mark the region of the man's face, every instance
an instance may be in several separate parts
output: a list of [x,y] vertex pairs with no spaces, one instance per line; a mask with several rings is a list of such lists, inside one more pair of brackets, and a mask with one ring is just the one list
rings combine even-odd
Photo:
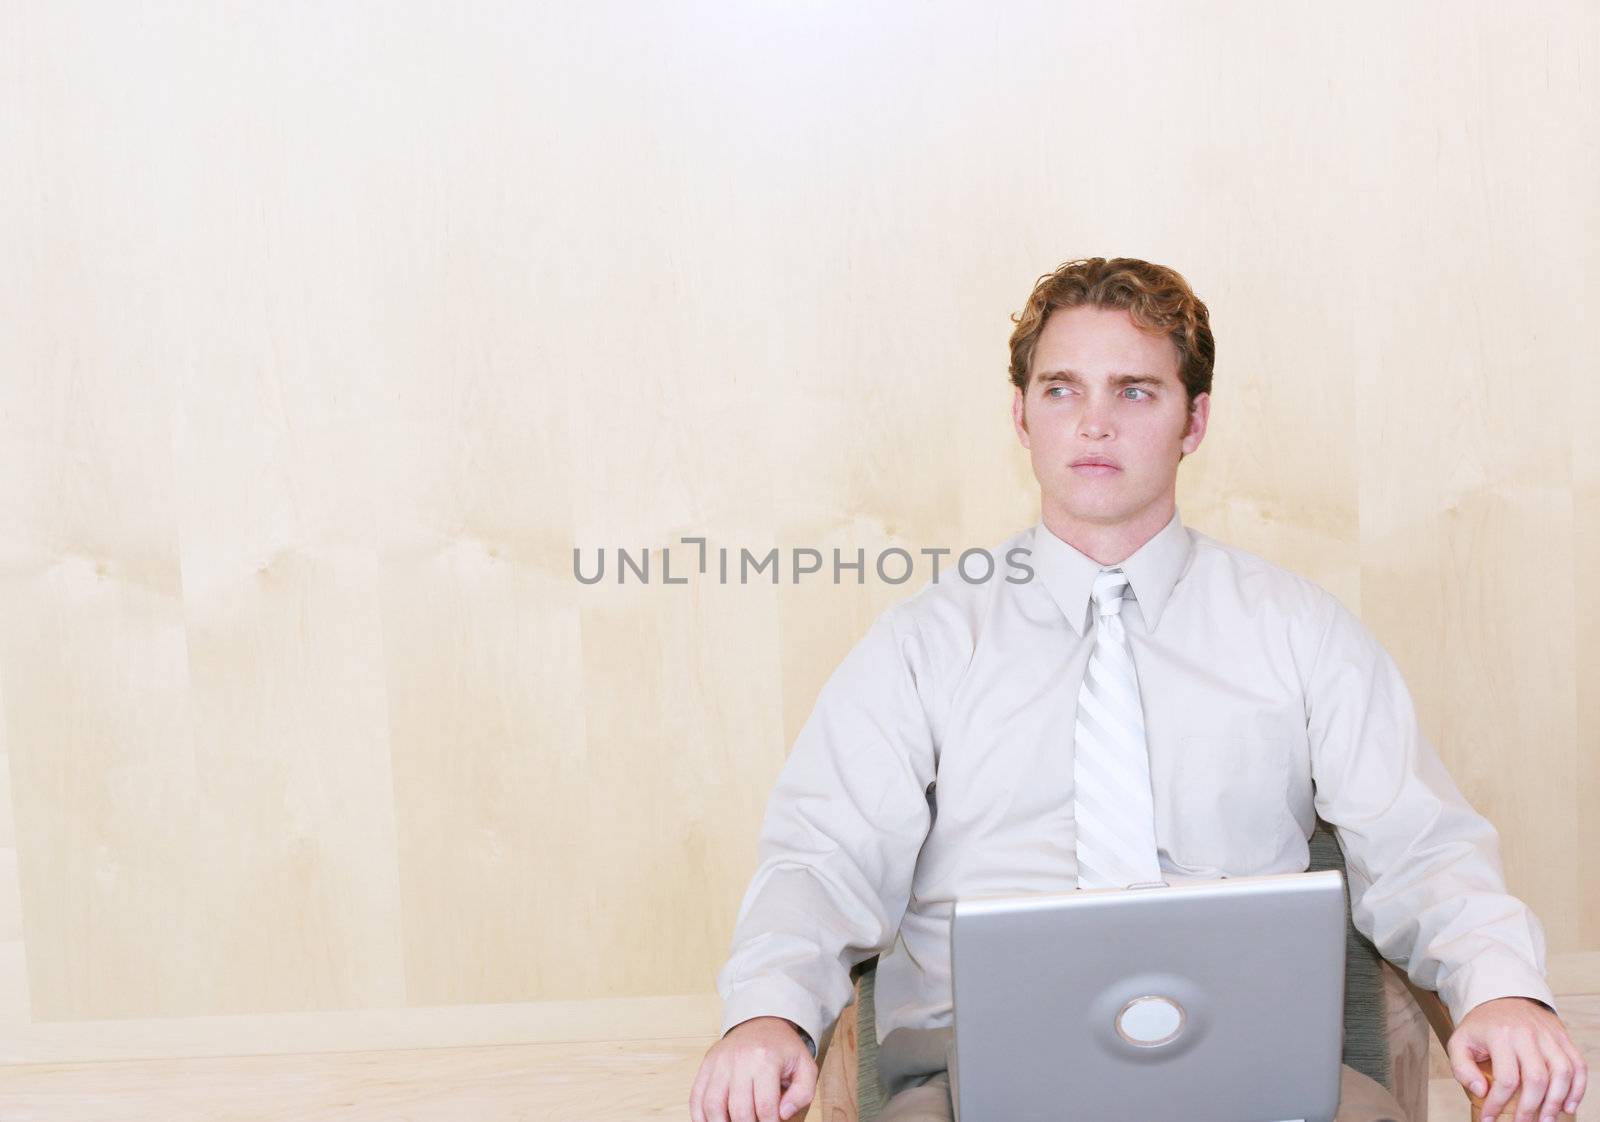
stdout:
[[1179,353],[1171,339],[1141,331],[1124,310],[1082,306],[1052,311],[1035,347],[1027,391],[1014,394],[1013,417],[1021,444],[1030,451],[1033,469],[1040,483],[1044,512],[1058,520],[1107,526],[1152,521],[1152,534],[1171,515],[1179,456],[1196,451],[1203,437],[1209,412],[1209,395],[1199,395],[1191,407],[1179,376]]

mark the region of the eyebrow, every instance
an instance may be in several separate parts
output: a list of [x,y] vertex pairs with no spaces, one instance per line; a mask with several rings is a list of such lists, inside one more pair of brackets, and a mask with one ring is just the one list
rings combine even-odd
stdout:
[[[1119,373],[1110,376],[1109,381],[1115,385],[1147,384],[1158,386],[1164,384],[1162,379],[1154,375],[1129,373]],[[1085,379],[1073,370],[1061,370],[1042,373],[1035,376],[1035,381],[1042,383],[1058,381],[1083,383]]]

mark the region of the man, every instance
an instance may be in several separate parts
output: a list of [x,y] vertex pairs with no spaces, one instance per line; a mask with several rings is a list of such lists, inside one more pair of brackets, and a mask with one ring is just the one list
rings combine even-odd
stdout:
[[[729,960],[718,976],[726,1034],[709,1050],[690,1093],[693,1122],[779,1122],[809,1103],[816,1084],[815,1043],[850,998],[849,967],[878,952],[877,1025],[888,1122],[949,1119],[949,923],[955,898],[1163,879],[1169,882],[1305,870],[1316,816],[1334,825],[1346,854],[1354,923],[1420,986],[1439,991],[1457,1025],[1447,1048],[1457,1080],[1481,1094],[1480,1059],[1493,1065],[1484,1121],[1549,1122],[1583,1098],[1588,1071],[1551,1005],[1539,921],[1504,889],[1494,829],[1464,801],[1421,731],[1399,671],[1368,630],[1332,596],[1305,579],[1183,527],[1175,505],[1177,463],[1200,446],[1208,423],[1214,349],[1207,309],[1175,271],[1139,260],[1095,258],[1067,263],[1038,282],[1012,334],[1013,423],[1041,487],[1041,522],[995,549],[999,573],[1023,550],[1034,580],[936,581],[882,615],[828,680],[781,773],[763,825],[758,869],[741,906]],[[1382,1087],[1345,1068],[1340,1122],[1402,1116]]]

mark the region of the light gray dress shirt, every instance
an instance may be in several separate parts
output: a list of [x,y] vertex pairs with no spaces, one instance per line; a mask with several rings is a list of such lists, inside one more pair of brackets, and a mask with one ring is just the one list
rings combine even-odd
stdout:
[[[882,614],[829,677],[780,774],[761,829],[756,872],[739,908],[729,959],[716,977],[724,1008],[722,1032],[755,1015],[782,1016],[818,1040],[851,997],[850,967],[878,951],[876,1032],[880,1040],[896,1027],[933,1028],[952,1023],[949,930],[954,900],[964,895],[1071,891],[1076,885],[1072,786],[1075,707],[1094,638],[1089,592],[1100,565],[1061,540],[1041,522],[994,548],[995,576],[979,584],[948,573]],[[1149,750],[1160,866],[1168,882],[1306,870],[1316,814],[1333,824],[1344,849],[1355,925],[1420,986],[1438,991],[1455,1019],[1491,997],[1522,995],[1555,1005],[1545,978],[1544,930],[1530,910],[1505,890],[1495,829],[1465,801],[1422,732],[1398,667],[1365,626],[1330,593],[1302,577],[1183,526],[1176,511],[1167,525],[1121,565],[1132,589],[1122,614],[1138,672]]]

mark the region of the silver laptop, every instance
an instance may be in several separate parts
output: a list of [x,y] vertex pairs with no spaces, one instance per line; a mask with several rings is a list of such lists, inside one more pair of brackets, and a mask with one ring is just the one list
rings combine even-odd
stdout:
[[958,900],[951,927],[954,1036],[950,1091],[959,1122],[1285,1122],[1333,1122],[1339,1100],[1346,927],[1342,874],[1333,870],[1165,886]]

